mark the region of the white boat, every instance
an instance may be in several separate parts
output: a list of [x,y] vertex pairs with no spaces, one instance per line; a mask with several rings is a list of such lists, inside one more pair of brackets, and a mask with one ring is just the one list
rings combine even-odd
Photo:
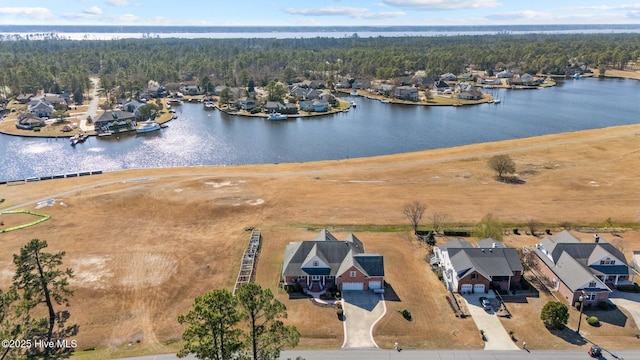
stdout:
[[280,113],[275,112],[269,114],[268,117],[269,120],[286,120],[287,118],[287,116]]
[[204,106],[206,110],[211,110],[215,109],[215,104],[209,101],[205,101],[207,102],[204,102]]
[[576,73],[572,75],[572,78],[577,79],[582,78],[582,75],[578,73]]
[[351,101],[351,107],[354,107],[354,109],[357,105],[358,104],[354,101]]
[[141,125],[136,128],[136,133],[140,134],[141,133],[145,133],[154,131],[162,129],[161,128],[161,126],[157,123],[150,119],[146,121]]
[[381,101],[380,99],[381,103],[389,103],[389,100],[385,99],[381,99]]
[[501,101],[500,99],[496,98],[494,100],[493,98],[493,103],[496,104],[500,103]]
[[356,91],[354,91],[349,94],[352,96],[359,96],[358,92]]

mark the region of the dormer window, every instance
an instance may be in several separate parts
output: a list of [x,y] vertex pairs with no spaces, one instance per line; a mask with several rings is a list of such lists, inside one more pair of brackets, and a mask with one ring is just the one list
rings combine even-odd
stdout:
[[314,268],[315,267],[319,266],[319,262],[318,261],[314,261],[313,264]]
[[610,259],[612,258],[607,258],[605,259],[600,261],[600,264],[603,265],[613,265],[615,264],[615,260]]
[[595,281],[591,281],[588,286],[591,288],[595,288],[596,287],[596,283]]

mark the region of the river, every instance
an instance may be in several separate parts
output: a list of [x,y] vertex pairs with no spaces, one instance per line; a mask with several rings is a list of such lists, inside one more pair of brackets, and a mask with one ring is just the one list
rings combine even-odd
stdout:
[[357,107],[343,113],[312,118],[300,118],[277,122],[264,119],[232,116],[216,111],[206,111],[201,104],[186,104],[176,107],[178,118],[168,123],[169,127],[158,132],[143,135],[127,134],[105,138],[90,137],[85,143],[72,147],[67,139],[37,139],[0,135],[0,181],[87,171],[107,171],[136,168],[300,162],[375,156],[574,131],[637,123],[639,119],[640,81],[619,79],[582,79],[561,81],[558,86],[539,90],[485,89],[501,100],[500,104],[483,104],[474,106],[446,107],[387,104],[359,97],[346,97],[357,102]]

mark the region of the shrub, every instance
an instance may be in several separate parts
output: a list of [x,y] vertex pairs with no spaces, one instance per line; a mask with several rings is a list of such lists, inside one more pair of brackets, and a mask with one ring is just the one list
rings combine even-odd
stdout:
[[563,329],[567,322],[569,317],[568,308],[565,304],[555,301],[550,301],[542,308],[541,315],[541,319],[545,324],[546,327],[559,330]]
[[598,326],[599,324],[599,319],[597,317],[593,316],[590,316],[586,319],[588,324],[592,326]]
[[574,307],[579,310],[581,306],[581,302],[580,301],[576,301],[574,304]]
[[597,305],[600,310],[608,310],[609,308],[609,303],[605,301],[601,301],[603,302],[599,302]]
[[407,320],[411,320],[412,319],[412,315],[411,312],[406,309],[403,309],[401,312],[402,316]]

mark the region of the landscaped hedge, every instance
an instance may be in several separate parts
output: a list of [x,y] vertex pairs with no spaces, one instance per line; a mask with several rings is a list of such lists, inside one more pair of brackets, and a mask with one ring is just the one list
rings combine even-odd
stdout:
[[592,326],[598,326],[600,323],[598,318],[594,316],[589,316],[587,319],[587,323]]

